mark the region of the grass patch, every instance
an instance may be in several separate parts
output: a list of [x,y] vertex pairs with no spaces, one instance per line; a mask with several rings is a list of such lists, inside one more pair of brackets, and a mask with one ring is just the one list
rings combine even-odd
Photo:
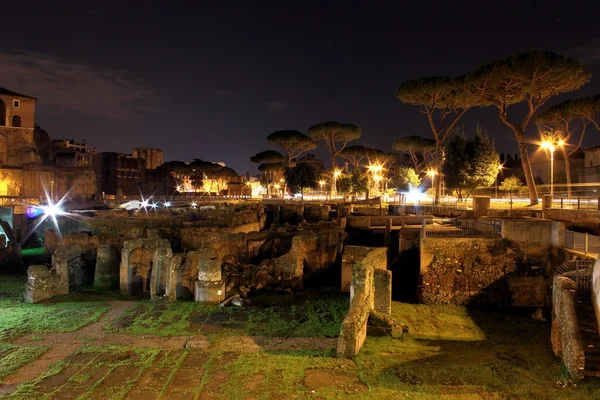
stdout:
[[115,321],[109,329],[115,331],[138,335],[150,334],[162,336],[171,336],[197,334],[209,325],[219,325],[222,334],[237,334],[255,336],[294,337],[331,337],[339,335],[341,324],[349,308],[347,295],[329,296],[325,299],[311,299],[301,302],[287,302],[283,296],[279,295],[284,305],[274,305],[244,308],[211,306],[189,301],[179,301],[172,303],[157,300],[141,301]]
[[26,279],[21,276],[0,276],[0,342],[18,335],[29,333],[62,332],[74,331],[90,323],[98,320],[110,307],[106,302],[76,302],[73,294],[54,299],[50,302],[36,304],[22,303],[21,298]]
[[11,374],[24,365],[36,359],[48,349],[43,347],[18,346],[0,342],[0,380],[4,377]]

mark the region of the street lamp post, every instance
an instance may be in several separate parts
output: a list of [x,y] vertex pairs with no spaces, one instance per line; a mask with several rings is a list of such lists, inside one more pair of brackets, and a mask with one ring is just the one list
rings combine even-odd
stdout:
[[324,195],[323,194],[323,186],[325,185],[325,181],[324,180],[320,180],[319,182],[320,188],[320,196]]
[[339,170],[335,170],[334,173],[334,184],[333,182],[334,187],[333,189],[334,199],[337,195],[337,178],[341,175],[341,171]]
[[503,168],[503,166],[504,165],[500,164],[497,166],[498,172],[496,177],[495,194],[495,198],[498,199],[498,177],[501,172]]
[[564,146],[563,132],[559,131],[550,131],[544,133],[543,140],[541,144],[542,148],[549,150],[550,154],[550,164],[551,168],[550,175],[550,187],[551,195],[553,198],[554,174],[554,152],[557,146],[560,147]]

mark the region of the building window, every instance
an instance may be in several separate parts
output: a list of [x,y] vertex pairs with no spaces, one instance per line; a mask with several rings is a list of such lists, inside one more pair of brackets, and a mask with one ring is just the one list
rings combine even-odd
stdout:
[[17,115],[14,115],[12,118],[12,126],[15,127],[21,127],[21,117]]
[[13,100],[13,108],[20,108],[20,100]]

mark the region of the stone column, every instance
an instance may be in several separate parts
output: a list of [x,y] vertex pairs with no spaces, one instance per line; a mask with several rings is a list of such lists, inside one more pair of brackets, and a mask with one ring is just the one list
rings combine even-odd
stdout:
[[215,250],[211,249],[202,249],[198,251],[199,255],[198,274],[198,280],[196,281],[195,300],[201,302],[211,304],[217,304],[224,298],[225,292],[225,286],[221,274],[221,267],[222,261]]
[[164,294],[166,290],[165,287],[166,276],[169,270],[172,257],[172,251],[170,247],[156,249],[154,255],[152,265],[152,270],[150,282],[150,292],[151,298]]
[[181,276],[180,272],[181,268],[182,260],[181,256],[177,255],[172,257],[169,263],[168,267],[165,291],[165,296],[167,301],[175,301],[177,298],[177,286],[181,284],[179,280],[180,276]]

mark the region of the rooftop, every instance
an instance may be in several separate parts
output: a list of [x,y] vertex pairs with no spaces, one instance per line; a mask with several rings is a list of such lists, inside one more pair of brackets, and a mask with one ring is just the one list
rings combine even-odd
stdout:
[[9,90],[5,88],[0,88],[0,95],[5,95],[19,97],[27,98],[31,99],[36,100],[34,97],[22,94]]

